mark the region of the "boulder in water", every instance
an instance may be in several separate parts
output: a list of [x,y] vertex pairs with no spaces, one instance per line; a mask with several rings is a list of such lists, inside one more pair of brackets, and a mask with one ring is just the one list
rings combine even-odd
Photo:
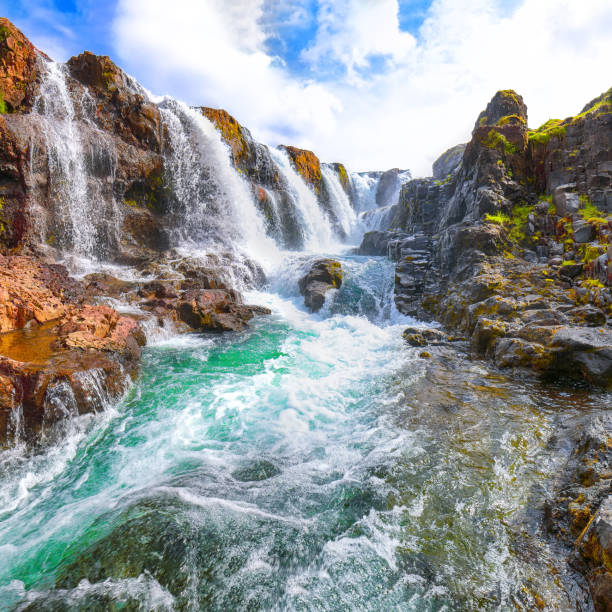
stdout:
[[315,262],[308,273],[300,279],[298,283],[301,294],[303,295],[305,304],[311,312],[317,312],[323,306],[325,299],[325,294],[331,289],[339,288],[342,284],[343,278],[343,272],[340,262],[330,259],[323,259]]
[[239,331],[245,328],[249,320],[253,318],[254,314],[270,314],[270,309],[239,304],[239,296],[234,292],[217,289],[198,290],[187,291],[176,305],[176,309],[179,319],[194,329],[202,331]]

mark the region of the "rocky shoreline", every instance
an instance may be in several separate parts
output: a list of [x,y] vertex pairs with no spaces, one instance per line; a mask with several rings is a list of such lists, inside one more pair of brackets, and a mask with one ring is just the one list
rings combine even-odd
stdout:
[[[405,314],[442,323],[447,331],[466,338],[473,356],[489,358],[497,367],[533,370],[546,381],[585,384],[612,390],[612,89],[588,104],[578,116],[559,121],[550,121],[536,131],[527,128],[527,110],[521,97],[513,91],[499,91],[478,118],[470,142],[447,152],[434,164],[435,178],[414,180],[405,184],[388,229],[365,234],[358,253],[385,255],[396,261],[395,299],[398,309]],[[547,510],[549,530],[577,554],[575,563],[586,576],[597,610],[612,610],[612,516],[610,512],[612,437],[609,422],[596,422],[575,430],[574,451]],[[413,347],[439,343],[440,337],[410,329],[404,336]]]

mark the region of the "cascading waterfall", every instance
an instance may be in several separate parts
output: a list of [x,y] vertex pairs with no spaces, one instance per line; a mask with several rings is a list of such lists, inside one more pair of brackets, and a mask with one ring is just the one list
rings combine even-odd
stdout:
[[329,196],[329,202],[337,220],[340,228],[345,238],[357,237],[354,235],[356,228],[357,217],[348,196],[343,187],[336,172],[326,164],[322,164],[321,169],[322,179],[327,189]]
[[283,221],[279,205],[278,197],[277,193],[269,189],[261,188],[264,192],[267,201],[269,205],[269,216],[270,214],[268,234],[275,239],[277,243],[282,243],[282,231]]
[[[120,214],[110,188],[105,188],[89,179],[87,154],[92,158],[102,152],[112,168],[115,163],[115,155],[104,134],[100,133],[86,146],[83,140],[83,129],[86,123],[79,119],[67,83],[65,66],[54,62],[46,62],[42,74],[40,92],[33,109],[39,116],[45,144],[49,173],[48,198],[54,205],[54,223],[59,235],[55,237],[61,249],[83,257],[99,257],[104,255],[105,248],[109,243],[117,240]],[[86,122],[89,129],[95,131],[92,122]],[[31,153],[33,161],[37,153]]]
[[315,194],[306,184],[298,173],[292,166],[288,155],[283,151],[276,149],[270,149],[273,160],[277,165],[279,172],[286,182],[288,191],[301,222],[300,227],[304,242],[304,248],[309,251],[332,251],[338,246],[338,241],[333,232],[329,218],[321,208]]
[[351,172],[350,177],[355,197],[355,210],[359,213],[377,208],[376,197],[376,192],[380,178],[380,173],[361,173]]
[[188,243],[202,247],[213,245],[237,245],[262,265],[273,262],[278,252],[274,241],[266,235],[264,223],[256,207],[248,186],[232,166],[229,150],[212,123],[198,112],[175,100],[167,98],[159,105],[169,134],[171,152],[168,157],[167,172],[171,182],[172,192],[178,208],[175,212],[178,217],[174,225],[175,243]]
[[378,230],[385,230],[389,228],[395,214],[396,206],[386,206],[384,207],[377,208],[363,212],[359,216],[359,220],[361,221],[362,225],[367,231]]

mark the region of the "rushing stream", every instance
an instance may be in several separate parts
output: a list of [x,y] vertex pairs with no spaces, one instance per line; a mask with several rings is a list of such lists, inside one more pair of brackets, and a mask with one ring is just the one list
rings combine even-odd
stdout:
[[554,574],[554,554],[537,534],[536,508],[566,451],[550,442],[556,428],[575,411],[605,405],[606,397],[582,395],[578,405],[566,391],[543,391],[536,383],[517,383],[463,359],[459,349],[442,356],[444,368],[418,357],[418,350],[404,347],[400,332],[407,322],[391,308],[393,268],[388,260],[344,256],[347,280],[318,316],[305,313],[294,280],[310,257],[292,255],[272,279],[269,292],[249,295],[249,300],[269,305],[274,312],[237,336],[191,335],[169,338],[147,348],[142,375],[124,402],[104,413],[71,421],[60,440],[41,455],[18,449],[0,454],[0,600],[8,610],[90,610],[125,609],[162,610],[382,610],[529,609],[536,597],[559,610],[572,601],[572,577]]

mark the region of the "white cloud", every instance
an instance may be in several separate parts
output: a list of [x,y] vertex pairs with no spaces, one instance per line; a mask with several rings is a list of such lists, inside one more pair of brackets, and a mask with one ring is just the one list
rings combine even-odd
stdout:
[[318,31],[314,43],[302,53],[302,57],[316,67],[326,62],[339,64],[346,69],[348,84],[361,85],[364,79],[357,70],[367,67],[372,56],[386,56],[396,65],[408,60],[416,45],[416,41],[413,36],[399,29],[397,0],[353,0],[343,3],[339,3],[333,0],[320,0],[318,12]]
[[[271,144],[283,142],[314,149],[322,159],[343,161],[356,170],[398,166],[411,168],[417,175],[429,174],[432,160],[447,147],[468,139],[476,116],[498,89],[514,88],[523,95],[529,108],[530,124],[537,126],[552,116],[564,117],[579,111],[585,103],[612,85],[608,68],[612,50],[612,6],[608,0],[591,0],[581,3],[570,0],[524,0],[513,13],[503,12],[496,0],[434,0],[417,39],[399,30],[396,0],[350,0],[344,3],[320,0],[315,41],[302,55],[315,71],[337,66],[341,79],[305,81],[295,78],[266,52],[265,40],[273,21],[264,0],[177,0],[171,4],[157,0],[120,0],[115,26],[116,44],[121,64],[157,93],[171,93],[191,103],[225,107],[260,139]],[[373,55],[387,58],[384,71],[368,76],[367,68]],[[285,6],[287,18],[304,15],[304,3],[294,0]]]

